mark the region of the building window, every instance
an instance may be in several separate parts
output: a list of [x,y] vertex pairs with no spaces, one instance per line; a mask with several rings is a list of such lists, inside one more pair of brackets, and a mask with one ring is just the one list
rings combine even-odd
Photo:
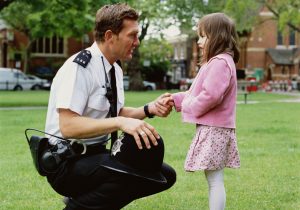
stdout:
[[288,69],[284,66],[282,66],[281,69],[281,74],[284,75],[288,73]]
[[65,51],[64,42],[65,44],[64,38],[55,36],[51,38],[41,38],[37,40],[35,40],[32,44],[32,48],[31,46],[32,51],[31,51],[33,55],[46,56],[63,56]]
[[277,45],[283,45],[283,37],[282,32],[278,31],[277,34]]
[[296,38],[295,35],[295,30],[291,29],[290,28],[289,35],[289,45],[295,45]]

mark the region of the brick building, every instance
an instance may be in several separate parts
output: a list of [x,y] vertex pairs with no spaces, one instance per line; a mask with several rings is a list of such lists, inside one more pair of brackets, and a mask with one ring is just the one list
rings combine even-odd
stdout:
[[243,58],[238,66],[247,70],[251,73],[255,74],[255,70],[259,69],[263,69],[263,81],[272,80],[288,80],[299,77],[299,62],[300,56],[299,52],[300,42],[300,34],[290,28],[286,28],[285,32],[280,32],[278,26],[277,21],[273,19],[273,14],[265,9],[260,12],[260,24],[257,24],[253,29],[251,33],[246,39],[246,43],[242,46]]
[[[54,76],[54,75],[58,69],[68,57],[92,44],[93,40],[92,32],[91,34],[85,34],[82,39],[68,38],[57,37],[55,36],[51,38],[41,38],[33,42],[31,46],[31,53],[30,55],[28,72],[36,74],[36,69],[41,68],[47,69],[53,74],[49,77]],[[0,19],[0,67],[6,67],[17,68],[24,71],[24,58],[26,55],[25,48],[28,43],[28,39],[24,34],[9,28]]]

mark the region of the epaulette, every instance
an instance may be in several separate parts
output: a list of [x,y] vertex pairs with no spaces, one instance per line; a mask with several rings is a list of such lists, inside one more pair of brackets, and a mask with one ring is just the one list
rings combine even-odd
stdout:
[[85,68],[88,64],[92,56],[90,51],[86,50],[82,50],[75,58],[73,61],[74,62],[80,65]]

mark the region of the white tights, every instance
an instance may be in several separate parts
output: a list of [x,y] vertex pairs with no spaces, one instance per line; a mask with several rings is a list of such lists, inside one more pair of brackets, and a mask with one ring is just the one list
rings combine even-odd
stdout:
[[209,206],[210,210],[224,210],[225,208],[226,198],[226,194],[224,184],[224,170],[222,169],[218,170],[205,170],[205,175],[208,183],[209,191]]

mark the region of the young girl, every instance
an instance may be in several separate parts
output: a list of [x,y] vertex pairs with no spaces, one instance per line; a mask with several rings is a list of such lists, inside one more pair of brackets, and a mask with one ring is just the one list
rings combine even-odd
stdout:
[[204,170],[205,175],[209,186],[209,204],[210,210],[221,210],[225,208],[226,196],[223,177],[223,172],[225,167],[236,168],[240,167],[240,162],[236,139],[235,128],[237,84],[235,63],[239,61],[239,52],[237,44],[237,35],[233,21],[223,13],[212,13],[201,18],[198,24],[199,46],[202,50],[201,67],[192,85],[188,91],[176,93],[171,96],[173,101],[170,104],[174,103],[176,110],[182,112],[182,121],[196,124],[196,132],[187,155],[185,165],[185,170],[189,172]]

